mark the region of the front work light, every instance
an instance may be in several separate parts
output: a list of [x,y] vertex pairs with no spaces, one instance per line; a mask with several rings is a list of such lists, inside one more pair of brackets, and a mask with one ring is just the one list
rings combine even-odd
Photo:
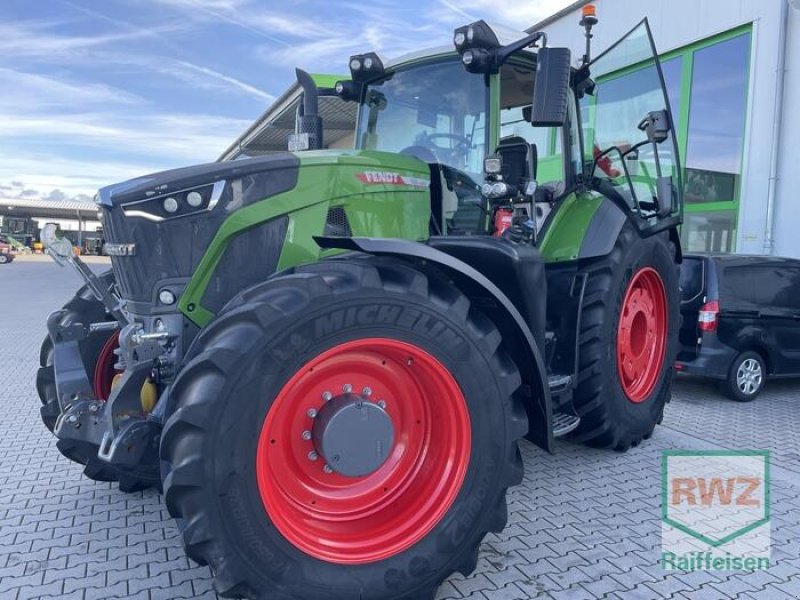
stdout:
[[486,50],[490,50],[501,47],[501,45],[495,33],[485,21],[482,20],[454,29],[454,46],[459,53],[471,48],[481,48]]
[[363,85],[357,84],[353,81],[343,80],[336,83],[334,88],[337,96],[345,101],[359,101]]
[[487,175],[499,175],[502,171],[502,159],[500,155],[493,155],[487,156],[484,160],[484,173]]
[[376,53],[371,52],[366,54],[356,55],[350,57],[349,64],[352,80],[358,83],[379,77],[384,73],[385,69],[382,61]]

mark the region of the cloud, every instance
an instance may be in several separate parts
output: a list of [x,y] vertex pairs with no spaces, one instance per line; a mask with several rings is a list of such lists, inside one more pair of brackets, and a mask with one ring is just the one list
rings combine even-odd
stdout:
[[[267,39],[278,44],[288,46],[288,42],[275,36],[271,30],[267,29],[255,19],[253,14],[245,9],[250,7],[251,3],[247,0],[152,0],[155,2],[183,12],[185,16],[192,20],[206,22],[211,21],[234,25],[253,34]],[[253,10],[258,10],[257,4]]]
[[495,22],[519,31],[522,31],[534,25],[538,22],[572,4],[572,0],[530,0],[526,2],[499,2],[495,0],[471,0],[459,6],[449,0],[437,0],[437,3],[461,17],[476,18],[482,18],[490,22]]
[[12,108],[24,112],[42,112],[56,106],[81,106],[117,104],[139,104],[145,102],[142,98],[131,93],[105,84],[73,81],[38,74],[0,67],[0,79],[3,83],[3,91],[0,95],[0,107]]
[[267,102],[271,102],[275,100],[275,96],[233,77],[224,74],[209,68],[201,66],[185,61],[175,61],[174,64],[190,72],[202,75],[218,82],[222,82],[226,87],[230,87],[256,97]]
[[161,35],[179,30],[179,26],[174,25],[153,27],[147,30],[137,30],[89,36],[53,34],[50,30],[61,25],[56,22],[42,22],[34,24],[29,23],[9,22],[0,24],[0,55],[3,59],[36,57],[50,59],[57,56],[63,59],[70,54],[94,48],[143,38],[155,35]]
[[112,113],[55,113],[45,116],[23,116],[0,112],[0,122],[4,122],[3,131],[5,139],[18,138],[23,141],[33,139],[47,139],[50,146],[63,145],[68,148],[106,148],[111,152],[122,152],[166,159],[172,162],[214,160],[221,150],[226,147],[235,136],[249,125],[252,121],[209,115],[162,113],[143,115],[124,115]]
[[48,201],[62,201],[68,199],[69,197],[68,195],[59,189],[55,189],[42,196],[42,199]]
[[166,168],[156,162],[116,162],[109,160],[98,162],[91,162],[66,158],[53,153],[21,152],[0,162],[0,183],[13,179],[23,186],[12,186],[12,190],[1,195],[8,197],[30,197],[39,198],[47,196],[57,190],[69,198],[84,194],[92,196],[99,187],[121,181]]

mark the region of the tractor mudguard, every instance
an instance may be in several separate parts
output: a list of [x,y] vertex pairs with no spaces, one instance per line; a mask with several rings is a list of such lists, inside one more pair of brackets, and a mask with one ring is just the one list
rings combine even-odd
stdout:
[[465,262],[423,243],[401,239],[383,238],[356,238],[315,236],[314,240],[323,249],[335,248],[361,252],[373,255],[394,256],[412,262],[424,272],[431,264],[445,272],[469,298],[481,298],[480,306],[489,307],[484,312],[498,327],[504,336],[504,342],[519,368],[523,383],[531,386],[530,397],[534,400],[526,402],[529,422],[528,438],[546,451],[552,452],[553,439],[552,420],[553,412],[545,365],[541,351],[530,328],[522,315],[505,293],[480,272]]
[[611,200],[603,198],[591,220],[580,247],[578,258],[583,259],[604,256],[608,255],[613,249],[621,230],[627,219],[627,215]]

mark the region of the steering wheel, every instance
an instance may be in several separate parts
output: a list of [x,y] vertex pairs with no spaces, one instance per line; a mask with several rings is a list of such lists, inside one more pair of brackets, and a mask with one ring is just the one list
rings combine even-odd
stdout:
[[[431,134],[426,134],[422,140],[425,145],[429,145],[434,151],[451,152],[457,152],[463,154],[467,154],[471,148],[471,140],[467,137],[462,135],[449,133],[433,133]],[[433,141],[439,139],[446,139],[455,142],[454,147],[443,147],[438,145]]]

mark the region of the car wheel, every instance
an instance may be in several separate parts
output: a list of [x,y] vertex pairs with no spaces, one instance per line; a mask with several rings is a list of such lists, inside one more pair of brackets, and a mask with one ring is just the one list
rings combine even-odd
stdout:
[[762,356],[755,351],[748,351],[740,354],[731,365],[725,385],[725,390],[728,396],[734,400],[742,402],[752,401],[760,393],[764,386],[766,375],[766,365]]

